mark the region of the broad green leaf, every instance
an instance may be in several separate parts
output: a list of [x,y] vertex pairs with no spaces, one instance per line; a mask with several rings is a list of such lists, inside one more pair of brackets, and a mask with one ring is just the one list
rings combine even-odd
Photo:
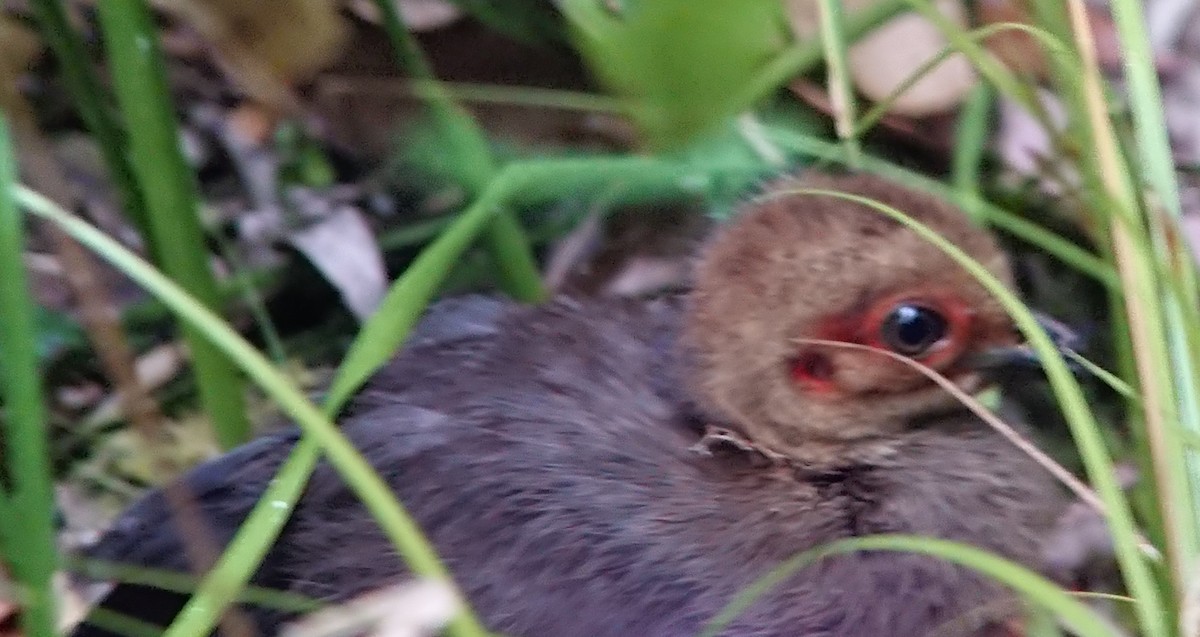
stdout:
[[744,86],[783,49],[787,40],[779,0],[658,0],[635,3],[619,16],[609,11],[601,0],[564,0],[560,7],[573,27],[578,47],[598,77],[616,93],[631,100],[631,114],[653,148],[673,148],[750,106]]

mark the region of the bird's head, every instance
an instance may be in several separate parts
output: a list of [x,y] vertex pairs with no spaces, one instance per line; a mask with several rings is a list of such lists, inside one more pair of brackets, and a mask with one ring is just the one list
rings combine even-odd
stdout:
[[816,344],[812,340],[839,341],[889,350],[936,370],[970,392],[983,383],[972,363],[980,354],[1018,345],[1013,323],[999,304],[972,276],[937,247],[897,221],[868,206],[830,196],[788,193],[799,188],[833,190],[873,199],[900,210],[955,243],[1008,285],[1012,282],[1006,258],[986,231],[972,225],[961,211],[937,199],[871,176],[821,176],[776,181],[718,233],[698,261],[685,334],[695,365],[694,385],[700,400],[759,444],[782,454],[801,457],[828,454],[868,440],[887,441],[924,417],[954,407],[956,399],[915,368],[876,352]]

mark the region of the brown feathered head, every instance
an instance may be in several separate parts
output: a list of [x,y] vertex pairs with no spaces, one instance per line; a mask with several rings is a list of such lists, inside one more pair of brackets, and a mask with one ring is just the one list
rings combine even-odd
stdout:
[[925,416],[953,407],[956,399],[916,369],[875,352],[805,343],[812,339],[840,341],[890,350],[934,369],[971,391],[981,382],[969,363],[974,354],[1017,343],[1012,322],[995,299],[973,277],[935,245],[870,206],[828,196],[789,192],[798,189],[834,190],[876,200],[901,211],[950,240],[1011,286],[1011,277],[1005,256],[986,232],[972,224],[963,212],[933,197],[872,176],[808,175],[774,182],[719,231],[698,262],[685,333],[695,366],[693,381],[700,400],[758,444],[786,455],[819,459],[871,439],[885,442]]

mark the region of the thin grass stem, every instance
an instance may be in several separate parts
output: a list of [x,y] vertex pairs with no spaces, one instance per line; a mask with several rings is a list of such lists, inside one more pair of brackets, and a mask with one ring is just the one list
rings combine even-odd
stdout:
[[[407,28],[394,2],[390,0],[376,0],[384,25],[401,66],[417,79],[427,82],[425,90],[433,118],[446,135],[462,172],[467,190],[474,196],[478,195],[495,175],[497,167],[483,132],[469,115],[454,103],[448,92],[436,83],[433,69]],[[543,299],[546,294],[528,238],[518,221],[508,212],[502,212],[493,218],[487,230],[486,241],[499,268],[499,280],[504,290],[517,299],[531,302]]]
[[[865,113],[856,126],[857,134],[862,135],[872,128],[884,117],[896,100],[946,59],[958,51],[957,45],[949,44],[921,65],[882,100],[878,101]],[[966,37],[973,42],[979,42],[1000,33],[1008,31],[1017,31],[1025,33],[1041,41],[1046,48],[1052,50],[1059,50],[1065,47],[1060,40],[1044,30],[1029,25],[1016,23],[999,23],[981,27],[967,33]]]
[[[124,584],[137,584],[180,593],[188,593],[196,590],[200,581],[196,576],[171,570],[153,569],[93,559],[65,556],[63,565],[65,569],[96,579],[111,580]],[[311,612],[322,608],[323,602],[292,592],[252,586],[248,586],[237,596],[236,601],[265,608],[298,613]]]
[[96,140],[110,174],[120,193],[124,209],[154,254],[154,239],[141,189],[127,154],[127,140],[113,113],[109,98],[91,64],[83,41],[68,19],[65,3],[58,0],[31,0],[30,5],[42,35],[50,46],[60,66],[67,87],[83,121]]
[[[823,59],[824,53],[822,44],[817,38],[796,42],[766,65],[744,86],[736,103],[752,104],[769,94],[795,77],[815,68]],[[845,42],[852,43],[870,31],[903,12],[907,7],[907,0],[881,0],[870,4],[846,19],[842,35]]]
[[[1141,4],[1127,0],[1115,0],[1112,4],[1113,15],[1122,46],[1129,97],[1139,158],[1137,167],[1157,196],[1154,201],[1167,213],[1162,214],[1158,205],[1145,206],[1152,246],[1160,263],[1168,264],[1159,274],[1168,284],[1162,289],[1164,326],[1171,364],[1171,378],[1176,386],[1177,412],[1181,427],[1200,434],[1200,383],[1198,377],[1197,356],[1200,352],[1200,335],[1195,331],[1198,323],[1197,278],[1195,266],[1182,235],[1174,233],[1172,222],[1182,216],[1178,185],[1161,95]],[[1187,500],[1171,503],[1192,513],[1191,537],[1183,540],[1189,553],[1181,557],[1185,578],[1190,581],[1196,578],[1195,558],[1200,551],[1200,510],[1195,506],[1194,497],[1200,490],[1200,462],[1187,457],[1179,459],[1187,473],[1189,491],[1179,495]]]
[[[314,406],[293,383],[219,317],[180,287],[120,244],[36,193],[17,186],[17,201],[30,212],[57,225],[82,244],[93,250],[161,300],[235,362],[288,414],[321,451],[346,482],[350,490],[358,496],[415,575],[451,583],[449,573],[419,529],[386,484],[331,421]],[[214,606],[193,604],[181,614],[167,634],[171,637],[187,635],[199,637],[210,632],[222,611]],[[465,608],[450,625],[451,634],[463,637],[480,637],[486,634],[469,610]],[[237,589],[225,593],[236,597]]]
[[[951,171],[953,188],[965,199],[975,202],[983,201],[980,183],[980,175],[991,128],[990,114],[993,105],[994,91],[988,84],[980,83],[969,94],[957,121]],[[976,204],[964,209],[978,224],[985,221],[984,215]]]
[[1048,134],[1053,135],[1055,130],[1049,115],[1031,87],[1019,81],[1015,74],[987,52],[980,44],[971,39],[965,31],[953,22],[930,0],[905,0],[908,5],[939,29],[948,40],[953,48],[967,57],[983,77],[993,84],[998,91],[1019,103],[1042,124]]
[[[1186,588],[1197,545],[1197,528],[1178,428],[1163,418],[1169,408],[1179,404],[1169,366],[1172,359],[1164,326],[1164,309],[1152,263],[1147,262],[1151,248],[1143,231],[1133,216],[1138,208],[1133,176],[1127,170],[1108,114],[1093,36],[1086,9],[1081,0],[1068,0],[1068,12],[1083,65],[1083,99],[1096,148],[1096,161],[1108,193],[1117,207],[1111,221],[1111,232],[1117,267],[1124,283],[1126,311],[1144,406],[1145,426],[1166,545],[1164,550],[1174,593],[1179,596]],[[1146,606],[1139,605],[1141,626],[1152,637],[1168,634],[1161,615],[1148,615]],[[1133,591],[1129,570],[1123,568],[1127,583]],[[1133,595],[1145,602],[1141,592]]]
[[[166,81],[151,15],[141,0],[110,0],[97,5],[113,74],[117,97],[127,122],[137,122],[129,131],[130,154],[149,209],[149,226],[157,250],[155,256],[165,271],[210,308],[218,306],[218,288],[212,273],[199,219],[195,180],[180,151],[178,128]],[[190,327],[181,327],[191,355],[203,405],[212,420],[219,444],[228,449],[248,440],[250,433],[241,378],[230,361]]]
[[0,113],[0,353],[0,391],[3,395],[6,412],[0,423],[3,428],[4,448],[0,458],[4,463],[10,487],[2,502],[3,521],[0,525],[0,545],[22,594],[19,599],[22,634],[28,637],[56,637],[56,599],[52,579],[57,561],[54,524],[55,505],[42,381],[36,349],[38,333],[34,320],[35,312],[24,264],[24,224],[15,202],[17,164],[6,118]]
[[827,90],[829,94],[836,132],[844,147],[851,167],[856,167],[861,150],[858,140],[858,132],[854,125],[856,117],[856,104],[848,66],[847,41],[842,37],[845,30],[845,21],[840,0],[819,0],[818,4],[821,42],[824,49],[827,74]]

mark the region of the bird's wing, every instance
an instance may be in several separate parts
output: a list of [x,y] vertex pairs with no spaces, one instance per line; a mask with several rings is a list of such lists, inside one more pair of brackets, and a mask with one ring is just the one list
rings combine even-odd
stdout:
[[[414,391],[412,385],[429,370],[447,370],[464,357],[473,355],[500,331],[500,323],[513,305],[507,301],[479,296],[450,299],[434,305],[413,332],[404,351],[421,350],[420,356],[400,357],[412,362],[395,361],[377,375],[357,398],[348,418],[369,412],[377,420],[420,431],[406,438],[412,442],[405,448],[413,454],[442,439],[436,423],[446,419],[442,414],[405,403],[405,395]],[[197,506],[210,536],[218,547],[224,547],[247,516],[299,438],[299,431],[293,427],[258,439],[194,469],[178,483]],[[184,543],[188,533],[180,533],[164,491],[155,490],[128,509],[99,541],[85,552],[90,558],[175,571],[190,571]],[[105,608],[162,623],[169,622],[185,601],[180,595],[134,585],[119,585],[101,602]],[[97,637],[110,634],[86,624],[76,630],[73,637]],[[256,584],[270,587],[276,578],[266,568],[256,575]],[[154,618],[146,615],[148,607],[152,607]],[[380,398],[377,405],[371,396]]]
[[[261,438],[196,468],[177,483],[180,492],[190,499],[204,524],[201,530],[189,529],[182,533],[164,491],[156,490],[148,494],[120,516],[109,531],[94,545],[85,551],[87,557],[123,564],[180,572],[192,572],[185,548],[185,538],[204,536],[221,548],[228,543],[259,497],[270,479],[298,439],[297,431],[289,430]],[[108,611],[137,618],[148,623],[164,626],[170,622],[186,602],[186,596],[148,586],[118,583],[98,605]],[[72,637],[113,637],[117,634],[85,621],[73,630]]]
[[[197,506],[209,533],[220,548],[228,544],[300,437],[298,429],[290,428],[285,431],[259,439],[198,467],[184,477],[179,484]],[[107,534],[86,552],[89,557],[125,564],[177,571],[190,571],[184,546],[195,531],[181,532],[163,491],[157,490],[146,496],[121,516]],[[433,446],[445,444],[452,433],[443,414],[424,408],[392,403],[372,413],[373,422],[389,424],[406,429],[404,450],[409,457]],[[144,620],[166,625],[187,601],[185,596],[140,585],[118,584],[99,604],[107,610],[136,616]],[[285,584],[271,568],[276,561],[269,555],[253,583],[268,588],[284,588]],[[99,637],[112,634],[85,623],[77,628],[72,637]],[[356,445],[371,444],[371,440],[353,434],[362,428],[349,421],[348,433]],[[274,623],[277,616],[254,612],[259,621]]]
[[456,297],[441,301],[429,308],[423,319],[410,335],[405,344],[406,348],[420,348],[443,345],[454,342],[471,339],[489,338],[498,333],[501,321],[514,304],[507,300],[479,295]]
[[[294,428],[256,440],[199,466],[186,475],[179,483],[181,492],[197,506],[215,542],[223,547],[230,539],[298,438]],[[179,570],[188,567],[182,545],[174,524],[172,510],[164,491],[160,489],[148,494],[122,514],[99,542],[88,550],[89,557]]]
[[430,406],[450,401],[446,387],[453,384],[463,366],[482,359],[484,352],[496,343],[509,327],[505,324],[520,306],[510,301],[478,295],[443,300],[431,307],[423,319],[413,331],[396,357],[372,377],[342,412],[341,417],[353,417],[396,402]]
[[[431,411],[405,405],[404,391],[398,391],[389,377],[411,379],[419,374],[404,359],[419,360],[424,368],[446,369],[445,358],[467,353],[457,351],[464,343],[489,340],[498,333],[500,322],[513,304],[503,300],[481,296],[447,299],[431,307],[409,338],[404,350],[422,349],[421,356],[401,357],[379,373],[363,393],[387,393],[386,407],[388,422],[429,423]],[[196,468],[185,477],[182,483],[213,528],[214,540],[222,546],[228,542],[298,438],[297,430],[289,428],[278,433],[260,438]],[[89,553],[101,559],[122,559],[148,565],[181,569],[187,566],[178,537],[169,521],[172,516],[164,492],[156,490],[127,510]],[[363,405],[366,397],[359,395],[353,413],[374,412],[375,405]]]

